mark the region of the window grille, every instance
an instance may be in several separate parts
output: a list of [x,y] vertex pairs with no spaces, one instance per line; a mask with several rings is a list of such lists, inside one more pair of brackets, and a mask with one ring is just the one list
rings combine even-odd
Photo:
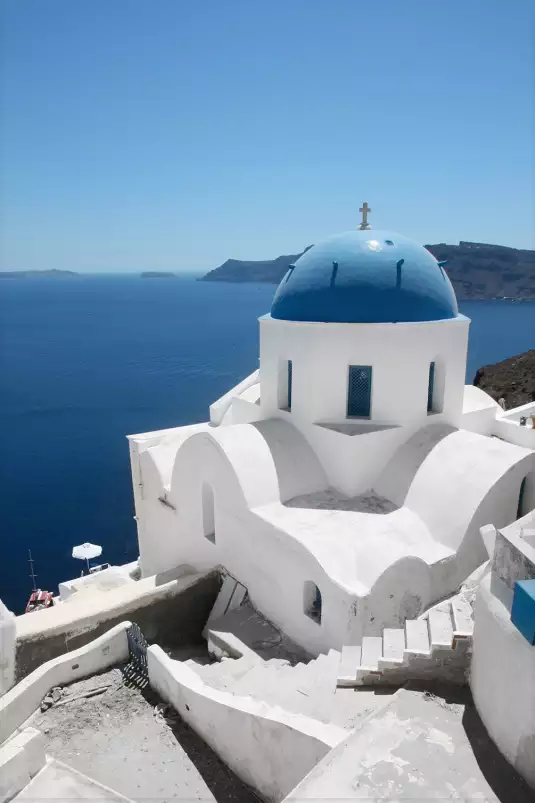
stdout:
[[371,408],[372,366],[349,366],[348,393],[347,413],[348,417],[369,417]]

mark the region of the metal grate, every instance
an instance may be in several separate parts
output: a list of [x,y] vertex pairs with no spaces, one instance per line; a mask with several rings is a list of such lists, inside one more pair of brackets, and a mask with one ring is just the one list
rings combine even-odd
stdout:
[[429,368],[428,389],[427,412],[433,412],[434,391],[435,371],[435,362],[431,362]]
[[287,399],[288,400],[287,409],[291,411],[292,403],[292,360],[288,360],[287,381],[288,388]]
[[127,638],[130,656],[132,662],[135,666],[139,673],[145,677],[148,677],[148,669],[147,650],[149,645],[139,627],[136,623],[132,623],[127,630]]
[[347,415],[350,417],[369,417],[371,408],[371,392],[372,370],[372,366],[349,366],[348,393]]
[[348,417],[369,417],[371,408],[371,396],[372,366],[349,366],[348,393],[347,413]]

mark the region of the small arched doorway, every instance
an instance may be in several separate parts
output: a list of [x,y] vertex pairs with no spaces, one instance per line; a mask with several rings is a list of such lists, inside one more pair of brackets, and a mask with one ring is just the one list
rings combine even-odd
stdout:
[[524,510],[524,499],[526,491],[527,480],[527,476],[522,479],[519,491],[516,519],[521,518],[527,511]]
[[306,581],[304,585],[304,613],[311,619],[318,624],[321,624],[322,612],[322,595],[317,585],[311,581]]
[[212,543],[215,543],[215,506],[214,493],[211,485],[205,482],[202,486],[202,497],[201,501],[202,507],[202,524],[204,537]]

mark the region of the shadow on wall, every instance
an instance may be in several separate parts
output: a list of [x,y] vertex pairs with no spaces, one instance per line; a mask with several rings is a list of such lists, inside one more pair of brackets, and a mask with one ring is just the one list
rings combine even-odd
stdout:
[[[495,794],[497,800],[506,803],[532,803],[535,799],[535,792],[514,769],[491,739],[470,697],[470,703],[466,705],[462,722],[465,731],[479,766],[487,782]],[[521,755],[525,757],[531,767],[535,754],[535,739],[531,736],[531,744],[523,745]]]
[[367,609],[375,613],[368,614],[364,626],[364,635],[382,635],[383,627],[403,627],[405,620],[416,618],[427,609],[432,596],[429,566],[421,559],[416,557],[407,557],[399,560],[388,568],[380,577],[375,584],[367,600]]
[[458,430],[447,424],[433,424],[420,430],[403,444],[399,448],[385,468],[376,484],[376,490],[402,506],[405,500],[417,473],[427,458],[440,441]]

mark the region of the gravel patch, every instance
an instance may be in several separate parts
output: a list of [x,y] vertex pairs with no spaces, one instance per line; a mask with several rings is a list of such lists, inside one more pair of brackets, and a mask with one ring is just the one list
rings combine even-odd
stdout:
[[[258,803],[258,799],[220,760],[216,755],[173,710],[166,707],[145,681],[141,682],[127,666],[111,670],[65,687],[52,706],[35,716],[32,723],[45,734],[47,753],[135,801],[211,801],[241,803]],[[100,694],[86,698],[81,695],[106,686]]]

